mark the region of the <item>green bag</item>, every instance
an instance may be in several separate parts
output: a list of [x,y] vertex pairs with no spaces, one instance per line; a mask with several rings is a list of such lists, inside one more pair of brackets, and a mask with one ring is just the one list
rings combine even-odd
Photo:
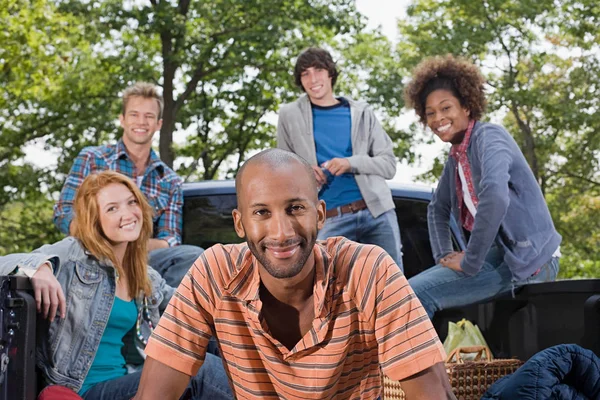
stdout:
[[[478,326],[465,319],[463,319],[457,323],[449,322],[448,330],[448,334],[443,344],[443,346],[447,354],[450,354],[454,349],[462,347],[481,346],[489,347],[488,346]],[[469,359],[469,356],[474,357],[474,355],[467,355],[463,358]]]

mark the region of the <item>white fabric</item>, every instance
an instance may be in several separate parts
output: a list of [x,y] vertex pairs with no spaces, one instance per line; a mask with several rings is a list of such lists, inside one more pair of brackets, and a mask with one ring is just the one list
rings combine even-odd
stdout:
[[552,257],[560,258],[562,256],[560,248],[560,245],[553,254]]
[[465,204],[467,208],[474,218],[476,215],[476,208],[470,195],[470,193],[462,167],[460,163],[458,163],[458,171],[462,186],[463,190],[463,195]]
[[138,187],[139,188],[140,188],[142,184],[143,176],[137,176],[136,179],[136,183]]
[[49,261],[45,261],[36,268],[28,267],[25,266],[21,264],[18,265],[18,270],[16,274],[17,275],[24,275],[30,278],[31,279],[36,272],[44,265],[47,265],[52,271],[52,265]]

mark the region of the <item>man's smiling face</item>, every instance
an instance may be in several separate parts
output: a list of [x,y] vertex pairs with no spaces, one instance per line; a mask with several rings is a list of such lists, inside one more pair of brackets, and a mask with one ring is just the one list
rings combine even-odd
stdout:
[[332,80],[327,69],[315,67],[309,67],[300,74],[301,82],[305,91],[313,103],[319,103],[319,101],[332,99],[333,95]]
[[269,275],[279,279],[292,278],[299,274],[305,266],[310,267],[311,257],[318,230],[322,227],[325,217],[325,203],[318,200],[314,179],[299,162],[293,162],[288,165],[275,167],[263,162],[258,162],[247,166],[243,174],[241,185],[237,188],[239,203],[233,214],[236,231],[240,237],[245,238],[251,251]]
[[127,103],[124,115],[120,115],[120,123],[124,130],[123,141],[128,148],[134,145],[146,145],[151,146],[152,138],[155,132],[161,128],[163,119],[159,119],[159,115],[160,109],[156,99],[137,96],[132,96]]

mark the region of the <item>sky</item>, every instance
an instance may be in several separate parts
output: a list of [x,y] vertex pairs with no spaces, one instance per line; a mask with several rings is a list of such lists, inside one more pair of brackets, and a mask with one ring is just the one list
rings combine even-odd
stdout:
[[368,28],[373,28],[381,27],[384,34],[393,41],[395,41],[397,34],[396,21],[406,15],[405,10],[411,1],[405,0],[356,0],[356,6],[359,11],[368,18]]
[[[406,15],[406,8],[411,1],[409,0],[356,0],[356,8],[368,18],[367,28],[374,29],[380,27],[382,31],[391,41],[395,42],[397,38],[397,20]],[[416,176],[428,170],[434,159],[445,146],[437,139],[435,145],[427,145],[417,146],[415,150],[421,157],[421,162],[416,165],[411,166],[404,162],[398,164],[396,176],[391,180],[404,183],[411,183],[415,182]],[[25,160],[41,167],[46,167],[55,166],[58,158],[57,150],[54,152],[43,149],[43,143],[38,143],[30,145],[25,148]],[[401,116],[403,126],[415,118],[413,113],[408,113]]]
[[[382,33],[388,37],[394,44],[397,40],[397,20],[406,16],[406,8],[413,1],[409,0],[356,0],[356,6],[359,11],[368,18],[367,28],[372,29],[381,28]],[[436,138],[434,144],[416,146],[414,150],[422,158],[417,164],[409,165],[405,162],[398,163],[396,174],[392,181],[404,183],[415,183],[417,175],[421,174],[430,169],[435,158],[447,146]],[[398,117],[403,120],[400,126],[408,126],[409,123],[416,120],[416,116],[412,112],[408,112]],[[429,134],[433,135],[430,131]]]

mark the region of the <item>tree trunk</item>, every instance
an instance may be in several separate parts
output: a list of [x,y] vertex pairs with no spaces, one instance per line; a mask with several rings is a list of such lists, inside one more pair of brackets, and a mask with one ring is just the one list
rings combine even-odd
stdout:
[[513,104],[511,110],[517,122],[521,132],[524,144],[523,152],[526,158],[529,163],[535,178],[537,182],[541,185],[539,169],[538,163],[537,156],[535,152],[535,141],[530,126],[522,119],[517,106]]
[[[167,101],[167,96],[164,96],[165,104],[164,103],[163,124],[160,131],[159,146],[160,157],[163,162],[171,168],[173,168],[174,156],[172,146],[175,123],[174,103],[172,99],[172,90],[170,94],[171,99]],[[166,95],[166,88],[164,92]]]
[[[164,101],[163,120],[159,141],[160,159],[172,169],[175,157],[172,146],[176,117],[179,108],[174,97],[174,82],[176,70],[179,66],[175,60],[175,55],[180,48],[184,35],[180,33],[174,37],[171,28],[165,27],[160,33],[162,50],[163,68],[163,97]],[[177,14],[185,17],[189,11],[190,0],[180,0],[176,10],[171,10]],[[191,90],[195,89],[195,83],[193,87],[189,88],[179,100],[183,102]],[[155,1],[151,1],[157,10],[160,11],[160,4]]]
[[174,80],[177,67],[172,60],[173,53],[172,49],[171,36],[167,31],[161,34],[163,65],[163,76],[164,80],[163,89],[164,108],[163,115],[163,123],[160,133],[159,148],[161,160],[171,168],[173,168],[174,155],[172,149],[173,133],[175,125],[176,110],[174,96]]

